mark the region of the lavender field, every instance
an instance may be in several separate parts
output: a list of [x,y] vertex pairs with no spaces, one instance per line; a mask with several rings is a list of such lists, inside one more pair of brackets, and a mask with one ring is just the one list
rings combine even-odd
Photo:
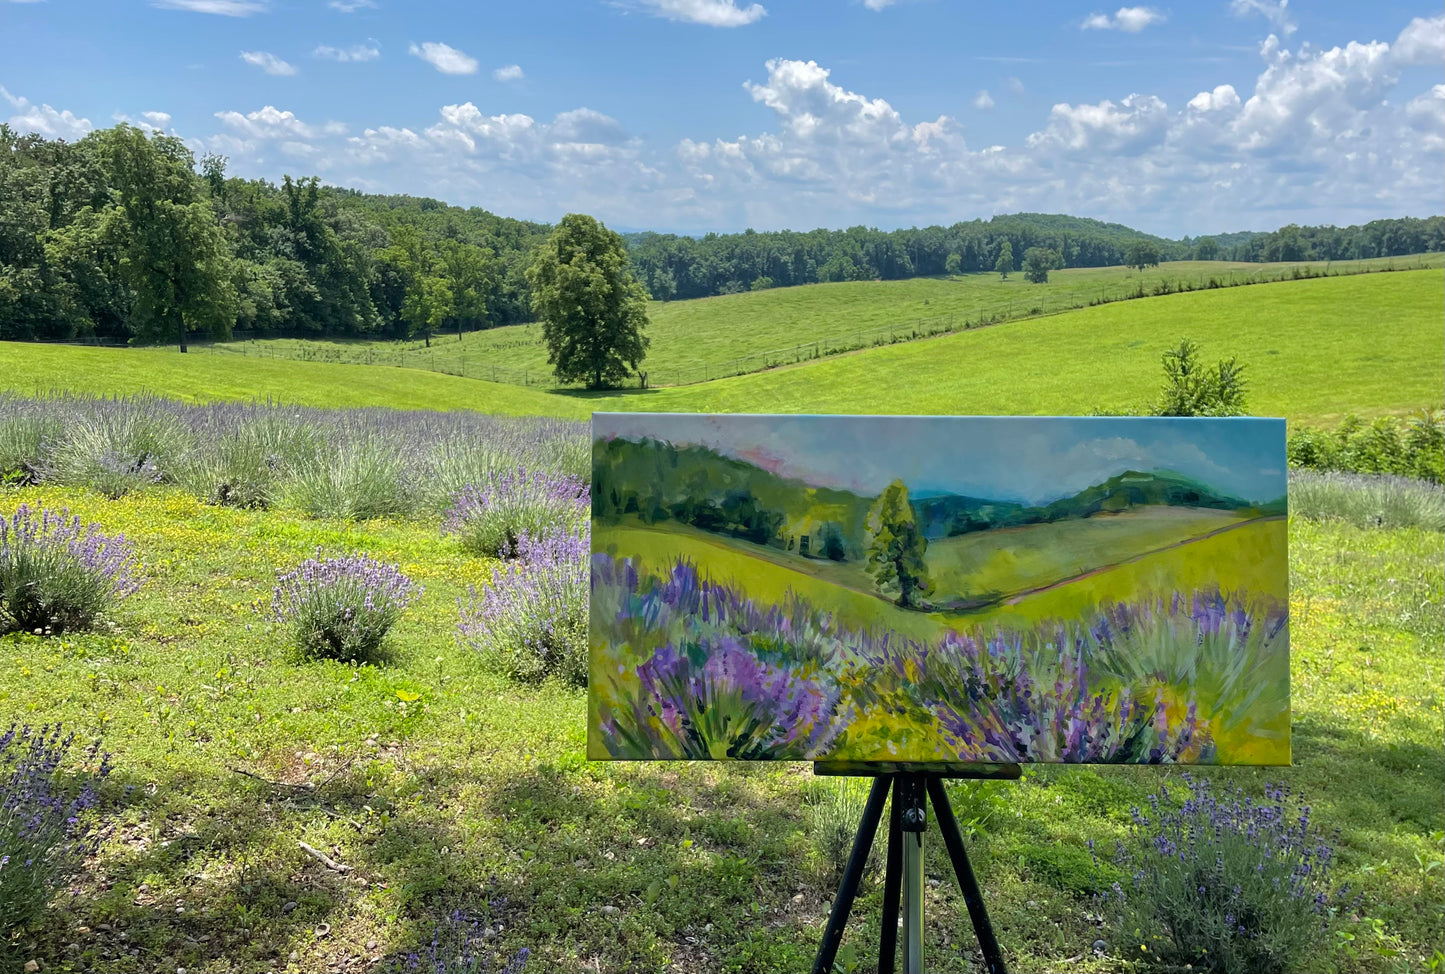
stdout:
[[592,579],[594,731],[589,741],[591,756],[631,759],[855,760],[1107,763],[1289,763],[1287,609],[1271,597],[1203,590],[1103,605],[1092,618],[1054,621],[1031,629],[997,627],[948,632],[932,643],[838,625],[832,615],[795,596],[773,605],[757,603],[737,584],[710,579],[687,560],[678,560],[664,573],[647,573],[632,560],[594,553]]

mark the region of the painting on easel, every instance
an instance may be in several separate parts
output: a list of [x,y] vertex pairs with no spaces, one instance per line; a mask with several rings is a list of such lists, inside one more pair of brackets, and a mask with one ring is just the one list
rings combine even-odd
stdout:
[[1289,764],[1290,740],[1284,421],[1267,419],[916,417],[598,414],[593,419],[593,496],[588,753],[594,759],[709,759],[867,762]]

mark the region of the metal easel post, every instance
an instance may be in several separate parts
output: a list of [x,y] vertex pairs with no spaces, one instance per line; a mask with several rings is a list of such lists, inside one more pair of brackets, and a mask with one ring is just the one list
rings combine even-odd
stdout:
[[927,827],[926,800],[922,775],[910,774],[898,775],[894,799],[900,805],[903,854],[902,883],[903,919],[902,936],[905,974],[923,974],[923,916],[924,894],[923,835]]

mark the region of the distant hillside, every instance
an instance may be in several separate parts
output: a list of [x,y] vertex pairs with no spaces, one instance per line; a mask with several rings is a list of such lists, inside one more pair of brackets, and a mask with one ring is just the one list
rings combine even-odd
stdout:
[[[593,514],[599,517],[635,516],[648,523],[676,521],[710,532],[840,561],[864,558],[865,519],[874,498],[845,490],[813,486],[796,479],[785,478],[747,462],[701,446],[677,445],[657,440],[613,438],[594,445]],[[912,503],[917,521],[929,540],[1000,528],[1084,518],[1156,505],[1232,510],[1253,510],[1246,502],[1176,473],[1127,471],[1044,506],[1029,507],[1011,502],[949,494],[915,498]]]

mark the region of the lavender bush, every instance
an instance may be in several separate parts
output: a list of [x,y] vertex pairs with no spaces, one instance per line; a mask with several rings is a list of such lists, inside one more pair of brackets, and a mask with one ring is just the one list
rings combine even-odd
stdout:
[[1299,807],[1286,788],[1266,786],[1264,803],[1257,803],[1237,787],[1217,794],[1208,779],[1184,774],[1189,793],[1176,808],[1166,788],[1150,799],[1148,812],[1135,808],[1129,841],[1118,846],[1112,862],[1130,878],[1102,895],[1117,924],[1117,942],[1130,958],[1153,968],[1174,971],[1189,965],[1198,972],[1267,974],[1299,969],[1302,961],[1326,940],[1332,909],[1348,897],[1348,887],[1332,891],[1327,880],[1333,856],[1330,844],[1311,826],[1309,806]]
[[86,526],[66,509],[58,512],[21,506],[8,518],[0,518],[0,632],[17,630],[54,634],[89,628],[100,613],[138,589],[133,546],[121,535],[107,536],[95,525]]
[[323,559],[319,550],[316,558],[308,559],[296,568],[279,576],[268,611],[272,619],[290,628],[295,645],[305,654],[347,661],[372,658],[406,606],[420,591],[398,568],[361,555]]
[[1383,474],[1361,474],[1293,469],[1289,473],[1289,504],[1292,515],[1310,520],[1342,520],[1361,528],[1415,528],[1438,532],[1445,531],[1445,487],[1428,481]]
[[485,919],[473,919],[457,910],[435,927],[430,943],[420,950],[412,951],[381,968],[382,974],[409,974],[414,971],[429,974],[520,974],[526,966],[531,951],[524,947],[510,957],[498,952],[493,941],[497,931],[485,925]]
[[517,557],[520,539],[525,535],[538,539],[555,532],[579,533],[590,512],[590,491],[583,481],[565,474],[530,473],[519,466],[515,471],[503,473],[481,486],[468,485],[454,495],[444,518],[443,532],[457,535],[469,551],[489,557]]
[[[937,757],[984,762],[1210,763],[1216,760],[1215,731],[1267,729],[1287,714],[1287,658],[1283,652],[1285,609],[1269,600],[1210,592],[1106,606],[1092,619],[1048,622],[1032,627],[948,631],[935,642],[848,628],[792,594],[777,605],[759,605],[738,586],[702,578],[693,564],[679,560],[663,575],[642,576],[632,561],[593,555],[592,610],[596,628],[606,634],[600,652],[599,720],[609,746],[618,757],[844,759],[908,747],[912,761]],[[866,731],[852,727],[861,714],[870,720]]]
[[109,398],[67,395],[36,399],[0,392],[0,482],[55,483],[94,487],[112,496],[160,483],[175,483],[206,502],[242,506],[296,506],[321,516],[440,513],[466,483],[489,483],[496,472],[518,467],[585,480],[590,476],[590,444],[584,423],[546,418],[503,418],[468,412],[407,411],[377,408],[328,410],[270,404],[215,403],[195,406],[148,396]]
[[14,932],[37,920],[62,877],[79,866],[84,857],[94,850],[98,834],[91,814],[97,803],[97,788],[111,771],[109,756],[101,753],[98,743],[85,750],[82,763],[91,770],[68,788],[60,770],[74,744],[74,734],[64,734],[59,724],[38,730],[12,725],[0,738],[0,931]]
[[480,594],[471,588],[470,599],[461,603],[460,639],[482,655],[489,664],[517,681],[536,683],[553,676],[574,687],[587,685],[588,605],[587,540],[578,534],[556,531],[538,538],[523,534],[517,543],[517,562],[496,570]]

